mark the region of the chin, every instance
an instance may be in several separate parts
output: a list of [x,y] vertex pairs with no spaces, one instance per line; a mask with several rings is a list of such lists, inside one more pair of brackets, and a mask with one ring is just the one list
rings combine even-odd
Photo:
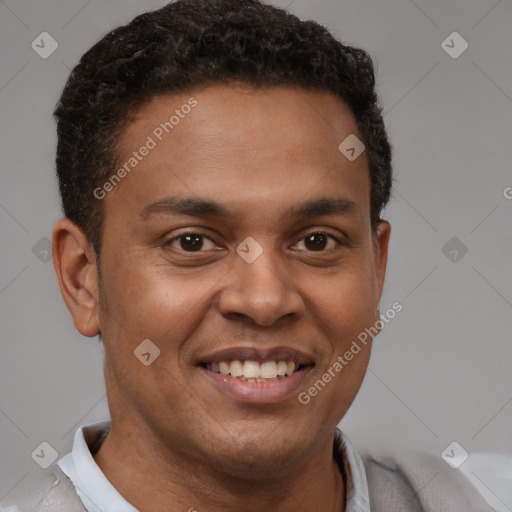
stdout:
[[214,436],[216,440],[208,444],[208,457],[219,467],[224,467],[226,471],[239,478],[249,477],[252,479],[259,474],[264,478],[268,478],[269,474],[284,470],[291,464],[295,463],[308,449],[312,438],[305,433],[302,437],[296,429],[290,429],[289,425],[277,425],[273,422],[264,428],[259,421],[252,424],[247,422],[242,426],[232,427],[226,430],[222,429]]

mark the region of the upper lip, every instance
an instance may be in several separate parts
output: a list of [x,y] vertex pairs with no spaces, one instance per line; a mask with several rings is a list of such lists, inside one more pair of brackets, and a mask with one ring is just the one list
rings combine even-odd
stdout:
[[293,361],[298,365],[309,365],[313,363],[313,359],[302,352],[292,348],[286,347],[278,347],[265,349],[259,348],[240,346],[242,347],[232,347],[216,351],[205,355],[198,358],[198,364],[207,363],[237,360],[244,360],[255,361],[261,363],[267,361]]

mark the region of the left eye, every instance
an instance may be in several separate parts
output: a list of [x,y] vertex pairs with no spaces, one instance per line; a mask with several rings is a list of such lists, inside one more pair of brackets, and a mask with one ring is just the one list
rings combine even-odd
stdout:
[[[322,232],[312,232],[302,238],[300,242],[304,241],[306,248],[314,252],[321,252],[326,249],[329,239],[335,242],[335,244],[340,245],[340,241],[332,235],[328,233]],[[331,249],[335,247],[330,247]]]

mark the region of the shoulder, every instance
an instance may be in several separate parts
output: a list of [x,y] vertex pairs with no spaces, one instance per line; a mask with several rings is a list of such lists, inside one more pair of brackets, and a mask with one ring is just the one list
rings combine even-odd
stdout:
[[55,465],[47,476],[32,489],[27,492],[20,500],[4,508],[0,508],[0,512],[85,512],[86,510],[77,494],[75,487],[65,473],[61,470],[59,466]]
[[398,455],[373,455],[363,454],[362,458],[366,473],[372,512],[387,512],[393,510],[401,510],[405,512],[459,512],[463,510],[467,512],[494,512],[466,477],[459,471],[451,469],[442,459],[425,453],[410,452]]

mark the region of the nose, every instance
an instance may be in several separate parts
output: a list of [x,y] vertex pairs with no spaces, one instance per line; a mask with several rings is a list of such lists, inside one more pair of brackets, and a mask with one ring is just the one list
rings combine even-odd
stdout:
[[304,309],[304,303],[296,288],[296,284],[290,278],[290,273],[286,272],[285,263],[279,260],[272,250],[267,248],[254,262],[248,263],[238,255],[235,260],[234,267],[227,277],[227,284],[220,294],[218,301],[218,307],[221,314],[232,319],[243,317],[261,326],[272,326],[280,319],[287,316],[302,316]]

